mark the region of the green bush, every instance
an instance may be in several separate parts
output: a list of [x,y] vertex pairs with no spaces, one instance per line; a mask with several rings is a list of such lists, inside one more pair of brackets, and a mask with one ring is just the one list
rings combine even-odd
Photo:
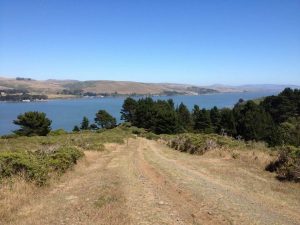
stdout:
[[168,144],[170,147],[183,152],[187,152],[193,154],[203,154],[207,151],[212,150],[218,148],[229,148],[244,147],[244,143],[233,139],[233,138],[222,136],[214,134],[204,134],[184,133],[186,134],[181,134],[171,137],[169,137],[165,136],[164,138],[168,140]]
[[51,154],[50,154],[46,157],[48,166],[49,166],[50,170],[53,170],[57,172],[62,173],[64,172],[75,164],[79,158],[83,156],[83,152],[75,148],[65,147],[66,148],[61,148]]
[[132,126],[133,125],[129,122],[123,122],[122,125],[121,123],[119,127],[131,128]]
[[152,132],[148,131],[147,132],[144,128],[140,128],[133,126],[128,129],[130,129],[132,134],[139,135],[137,136],[143,137],[150,140],[157,140],[161,137],[160,136]]
[[153,140],[157,140],[161,137],[160,136],[151,132],[147,132],[145,133],[144,133],[140,136],[147,138],[145,139]]
[[288,147],[283,147],[279,149],[279,154],[277,159],[266,166],[266,170],[272,172],[276,172],[277,174],[277,178],[280,180],[286,180],[300,182],[300,148],[293,147],[291,146],[286,146]]
[[132,133],[138,135],[140,135],[145,132],[143,129],[135,127],[132,127],[131,130]]
[[8,151],[4,152],[0,152],[0,178],[15,176],[15,175],[24,176],[25,179],[32,181],[39,185],[45,184],[50,174],[54,172],[60,174],[64,172],[75,164],[79,158],[83,156],[83,152],[82,152],[75,148],[60,148],[50,153],[36,152],[28,152],[22,151],[14,152]]
[[17,176],[22,175],[25,179],[36,183],[40,185],[45,184],[48,179],[54,174],[60,174],[72,167],[83,154],[82,151],[87,150],[101,151],[104,150],[104,143],[124,143],[124,139],[134,137],[129,129],[131,128],[116,127],[116,128],[107,130],[103,129],[101,133],[90,131],[82,131],[78,133],[65,133],[61,130],[55,131],[47,136],[31,136],[33,137],[18,136],[8,139],[4,138],[0,138],[0,145],[2,149],[0,149],[0,180],[6,177]]
[[7,135],[3,135],[2,134],[1,139],[13,139],[20,136],[16,135],[17,134],[9,134]]
[[64,134],[68,134],[66,133],[68,132],[63,129],[56,129],[58,130],[54,130],[50,132],[50,135],[55,136],[63,135]]
[[20,175],[25,177],[25,179],[34,181],[38,184],[41,185],[45,183],[48,177],[47,168],[44,162],[44,160],[40,160],[35,154],[26,152],[0,152],[0,178],[9,177],[10,177],[14,175]]

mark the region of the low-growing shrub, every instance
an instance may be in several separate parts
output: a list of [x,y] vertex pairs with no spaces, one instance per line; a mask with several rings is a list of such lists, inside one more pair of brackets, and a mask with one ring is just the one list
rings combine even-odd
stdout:
[[67,134],[67,130],[66,132],[64,129],[56,129],[58,130],[54,130],[49,133],[50,135],[55,136],[66,134]]
[[0,178],[9,177],[15,175],[19,175],[24,176],[25,179],[34,181],[38,184],[41,185],[45,183],[48,177],[47,167],[44,160],[39,159],[34,153],[26,152],[0,152]]
[[160,136],[151,132],[146,132],[144,133],[143,133],[139,136],[144,137],[147,139],[152,140],[157,140],[161,137]]
[[12,139],[20,136],[16,135],[17,134],[9,134],[7,135],[3,135],[2,134],[1,139]]
[[83,152],[75,148],[67,147],[63,147],[65,148],[61,148],[45,157],[47,159],[47,163],[50,169],[60,173],[62,173],[64,172],[75,164],[79,158],[83,156]]
[[291,146],[286,146],[288,147],[283,147],[279,149],[279,154],[277,159],[266,166],[265,170],[272,172],[276,172],[277,174],[277,178],[280,180],[286,180],[299,182],[300,180],[300,148],[293,147]]
[[68,148],[64,147],[56,150],[50,153],[40,152],[42,151],[32,152],[20,151],[14,152],[10,151],[0,152],[0,178],[16,176],[23,176],[27,180],[32,181],[39,185],[45,184],[50,174],[54,172],[60,174],[64,172],[75,164],[80,157],[83,156],[83,152],[82,152],[75,148]]
[[120,124],[119,127],[126,128],[131,128],[132,126],[133,125],[129,122],[124,122]]
[[140,135],[145,132],[145,131],[141,129],[136,127],[132,127],[131,130],[132,133],[138,135]]
[[97,151],[101,151],[105,150],[104,143],[124,143],[124,140],[134,136],[128,127],[115,127],[117,128],[107,130],[103,129],[100,133],[92,131],[83,131],[76,133],[65,133],[61,130],[55,131],[47,136],[35,136],[31,137],[19,136],[14,136],[14,138],[0,138],[0,183],[2,178],[22,175],[25,179],[41,185],[44,184],[53,173],[60,174],[64,172],[75,164],[78,159],[83,155],[82,151],[88,150]]
[[200,134],[184,133],[186,134],[182,134],[171,137],[164,137],[168,139],[168,144],[170,147],[183,152],[187,152],[191,154],[203,154],[208,151],[214,149],[228,147],[228,148],[237,147],[241,145],[241,143],[240,142],[229,137],[226,137],[214,134]]

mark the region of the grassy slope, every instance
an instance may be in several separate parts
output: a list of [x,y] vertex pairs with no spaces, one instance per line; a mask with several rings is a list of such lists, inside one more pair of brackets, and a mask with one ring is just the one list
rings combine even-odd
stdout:
[[100,133],[98,132],[89,132],[72,133],[68,134],[60,131],[52,132],[49,136],[43,137],[28,137],[4,138],[0,139],[0,180],[5,179],[19,175],[39,185],[44,185],[48,183],[49,178],[65,172],[75,164],[79,158],[83,156],[83,151],[91,150],[94,151],[104,151],[104,143],[122,143],[124,138],[130,137],[130,133],[126,131],[126,128],[116,128],[114,129],[105,131]]
[[[122,145],[114,144],[105,145],[107,151],[86,151],[86,157],[70,172],[64,175],[61,180],[35,192],[30,199],[26,198],[26,202],[7,218],[7,224],[117,224],[259,224],[297,224],[300,218],[299,211],[299,188],[298,184],[278,182],[273,175],[253,165],[255,161],[253,157],[253,163],[244,162],[238,158],[232,158],[229,151],[221,152],[216,149],[199,156],[174,151],[158,141],[151,141],[144,138],[134,138]],[[254,152],[241,150],[243,152]]]
[[165,91],[182,92],[188,92],[187,88],[193,86],[189,85],[154,83],[128,82],[130,81],[108,81],[104,80],[88,81],[49,80],[44,81],[30,80],[32,81],[24,80],[19,80],[4,78],[0,78],[0,87],[5,88],[26,89],[35,94],[45,94],[50,96],[48,97],[55,97],[56,92],[60,92],[64,89],[72,90],[76,89],[80,89],[85,92],[104,93],[113,93],[117,92],[120,94],[159,94]]
[[[164,220],[172,222],[174,218],[168,216],[179,208],[183,213],[178,210],[178,215],[186,221],[192,222],[189,216],[192,211],[195,215],[194,221],[202,221],[202,217],[208,214],[204,211],[198,212],[192,210],[200,207],[199,199],[192,201],[184,197],[191,195],[197,198],[200,193],[205,193],[206,203],[210,201],[214,205],[215,191],[220,194],[227,200],[221,203],[234,208],[237,202],[237,209],[252,207],[249,202],[243,200],[248,191],[240,191],[249,186],[253,185],[270,198],[275,194],[280,195],[272,200],[280,205],[280,199],[288,194],[289,200],[294,208],[299,206],[292,199],[298,194],[296,185],[280,183],[280,193],[273,190],[274,185],[279,185],[271,174],[264,171],[266,164],[273,159],[276,153],[260,143],[246,143],[217,135],[187,134],[179,135],[187,137],[205,154],[199,157],[170,150],[163,144],[177,136],[159,136],[147,133],[142,129],[122,126],[99,133],[89,131],[85,132],[67,134],[62,132],[54,132],[46,137],[23,137],[7,139],[0,139],[0,157],[3,152],[32,152],[41,151],[50,153],[61,148],[73,148],[85,153],[85,157],[75,169],[58,180],[53,179],[49,186],[41,188],[30,182],[25,182],[22,176],[14,176],[0,181],[0,217],[3,221],[7,221],[15,217],[22,221],[22,216],[31,215],[25,224],[42,224],[47,218],[48,222],[58,223],[57,218],[71,218],[71,223],[86,217],[87,220],[97,219],[100,212],[102,223],[109,223],[128,224],[129,218],[124,216],[127,204],[135,210],[129,213],[137,223],[144,220],[143,214],[147,214],[149,220],[160,222]],[[160,211],[160,201],[171,202],[170,206],[175,207],[166,212]],[[225,218],[233,216],[225,213],[223,206],[213,212]],[[256,201],[251,214],[256,207],[260,207],[269,213],[268,209],[259,201],[253,198],[252,201]],[[160,139],[155,142],[140,138],[132,139],[134,133],[151,139]],[[238,189],[233,192],[223,190],[223,185]],[[140,180],[144,175],[152,182],[148,185]],[[185,181],[186,187],[177,182],[178,177]],[[104,148],[104,143],[125,143],[124,145],[110,144]],[[230,201],[234,193],[236,203],[232,205]],[[178,194],[176,188],[179,184],[183,190]],[[17,212],[21,207],[26,205],[32,209],[24,207],[23,211]],[[81,206],[82,213],[78,214],[77,206]],[[162,184],[167,185],[166,190],[159,188]],[[247,197],[251,198],[257,193],[252,193]],[[140,214],[135,214],[136,210],[142,210]],[[46,210],[38,209],[41,204]],[[239,193],[240,198],[236,199],[236,193]],[[143,176],[136,176],[143,171]],[[182,191],[189,193],[183,196]],[[214,217],[210,219],[218,220],[219,218]],[[265,184],[270,184],[267,189]],[[188,151],[182,147],[182,151]],[[180,208],[183,202],[184,208]],[[200,180],[200,185],[196,182]],[[204,181],[206,186],[202,186]],[[157,190],[162,190],[158,194]],[[271,213],[268,218],[272,217]]]
[[126,138],[133,137],[131,132],[129,132],[129,128],[116,128],[114,129],[105,131],[100,133],[87,131],[87,132],[70,133],[58,132],[53,132],[49,135],[45,137],[28,137],[6,138],[0,138],[0,214],[0,218],[5,219],[13,214],[20,206],[28,201],[28,196],[35,197],[35,193],[38,193],[45,188],[39,188],[41,185],[45,187],[57,180],[57,175],[61,175],[66,172],[75,165],[77,160],[82,156],[85,151],[101,152],[105,151],[104,144],[109,143],[123,143]]
[[0,151],[33,151],[42,150],[46,151],[50,149],[67,146],[70,147],[74,147],[78,148],[82,150],[103,150],[104,148],[103,144],[111,142],[116,143],[122,143],[123,139],[129,135],[127,131],[123,129],[119,128],[114,129],[101,132],[90,132],[90,131],[74,133],[58,133],[53,132],[46,136],[23,137],[11,138],[4,138],[0,139],[0,144],[1,148]]

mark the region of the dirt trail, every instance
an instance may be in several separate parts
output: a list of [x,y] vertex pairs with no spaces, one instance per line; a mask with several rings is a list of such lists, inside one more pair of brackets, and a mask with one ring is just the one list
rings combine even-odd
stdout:
[[45,189],[32,201],[22,207],[14,217],[10,219],[9,224],[128,224],[300,224],[300,186],[295,184],[283,184],[275,180],[273,175],[257,169],[248,169],[233,160],[199,157],[174,151],[159,143],[140,138],[129,140],[128,144],[121,145],[111,144],[107,146],[108,151],[102,152],[86,152],[86,157],[75,169],[62,177],[61,181]]

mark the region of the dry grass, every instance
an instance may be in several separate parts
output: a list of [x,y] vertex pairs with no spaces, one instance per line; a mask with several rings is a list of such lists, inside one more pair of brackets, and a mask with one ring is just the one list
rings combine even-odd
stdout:
[[[258,166],[270,157],[264,150],[234,150],[214,149],[201,156],[182,153],[171,149],[161,143],[140,138],[130,139],[124,144],[105,144],[107,151],[85,151],[85,158],[81,159],[74,169],[63,175],[61,179],[54,181],[47,187],[37,190],[35,186],[31,189],[18,181],[14,183],[10,190],[6,184],[0,200],[2,208],[11,202],[15,206],[9,211],[3,211],[0,218],[0,224],[28,224],[32,225],[49,224],[173,224],[183,225],[188,224],[298,224],[300,204],[299,185],[292,183],[282,183],[275,179],[273,174],[268,173]],[[11,200],[4,200],[5,194],[10,195]],[[262,161],[255,166],[254,162],[260,160]],[[221,151],[224,155],[220,157]]]
[[[111,151],[104,151],[100,152],[94,151],[85,151],[86,157],[80,160],[74,169],[61,176],[60,179],[53,178],[46,187],[40,188],[19,178],[15,178],[5,181],[0,188],[1,192],[0,205],[0,224],[28,224],[32,225],[51,224],[129,224],[129,218],[125,213],[125,199],[121,179],[113,168],[111,168],[111,160],[119,154]],[[108,147],[115,148],[114,144],[107,144]]]
[[[109,147],[117,145],[115,144],[105,144],[111,142],[118,143],[122,143],[124,138],[132,137],[129,131],[119,128],[115,129],[106,131],[101,133],[91,132],[85,132],[69,134],[52,135],[45,137],[20,137],[16,138],[0,139],[1,151],[32,151],[53,152],[53,150],[66,146],[70,146],[84,150],[92,150],[84,153],[88,156],[81,159],[75,170],[68,172],[59,179],[52,177],[48,182],[46,187],[40,188],[33,184],[25,180],[23,176],[18,176],[0,180],[0,224],[9,222],[13,224],[14,218],[24,205],[38,204],[35,202],[42,199],[44,195],[47,195],[49,191],[55,188],[62,181],[67,182],[74,179],[74,175],[77,181],[84,172],[90,180],[83,180],[82,189],[83,194],[86,190],[86,187],[93,186],[93,181],[96,195],[88,198],[94,200],[91,204],[92,211],[96,209],[98,217],[101,210],[101,217],[108,219],[108,217],[116,219],[116,215],[122,213],[116,205],[123,201],[121,188],[116,188],[110,184],[118,183],[118,177],[115,178],[112,173],[101,169],[108,163],[106,158],[101,158],[103,154],[107,154],[107,151],[103,151],[106,145]],[[98,176],[104,176],[101,180],[101,188],[97,186],[99,182]],[[97,170],[99,174],[95,173],[89,174],[92,170]],[[126,216],[122,215],[119,220],[122,221]],[[30,221],[29,224],[36,224],[34,221]],[[49,204],[50,199],[44,203]],[[66,195],[73,195],[66,192]],[[89,196],[94,193],[88,193]],[[84,208],[84,201],[82,206]],[[95,178],[91,177],[92,174]]]
[[243,149],[223,149],[217,148],[219,149],[214,149],[213,151],[209,151],[202,156],[200,157],[205,158],[218,158],[226,160],[233,160],[240,163],[244,163],[246,165],[251,165],[251,167],[256,167],[262,170],[264,170],[265,166],[267,165],[277,157],[277,152],[269,150],[252,149],[247,150]]
[[192,154],[201,155],[205,158],[212,158],[210,157],[223,158],[229,160],[235,160],[247,164],[261,168],[263,170],[267,164],[268,164],[276,158],[278,153],[275,149],[268,148],[265,142],[257,142],[251,141],[247,142],[241,141],[236,140],[230,137],[227,137],[214,134],[191,134],[187,133],[185,134],[166,136],[162,136],[166,144],[174,149],[184,152],[187,152]]
[[82,82],[76,81],[50,80],[44,81],[30,80],[32,81],[24,80],[18,80],[0,77],[0,86],[6,88],[27,89],[33,93],[51,95],[51,98],[68,98],[68,95],[58,95],[56,94],[64,89],[81,89],[85,92],[106,93],[110,93],[112,94],[116,92],[119,94],[157,94],[162,93],[165,91],[169,91],[186,92],[187,85],[164,84],[144,83],[139,82],[119,81],[110,81],[104,80],[90,81],[86,81]]
[[56,135],[55,132],[45,137],[41,136],[27,137],[5,138],[0,138],[0,145],[1,147],[0,151],[38,151],[36,150],[47,151],[53,149],[53,148],[64,147],[64,146],[81,148],[83,150],[98,150],[100,151],[104,149],[103,143],[123,143],[124,139],[131,137],[133,136],[129,131],[124,128],[117,127],[116,128],[99,133],[100,132],[85,131],[74,133],[68,133]]
[[16,211],[25,204],[27,204],[35,198],[39,188],[35,185],[31,183],[25,181],[23,178],[19,177],[14,177],[14,178],[2,180],[0,184],[0,225],[2,220],[3,224],[9,218],[16,214]]

